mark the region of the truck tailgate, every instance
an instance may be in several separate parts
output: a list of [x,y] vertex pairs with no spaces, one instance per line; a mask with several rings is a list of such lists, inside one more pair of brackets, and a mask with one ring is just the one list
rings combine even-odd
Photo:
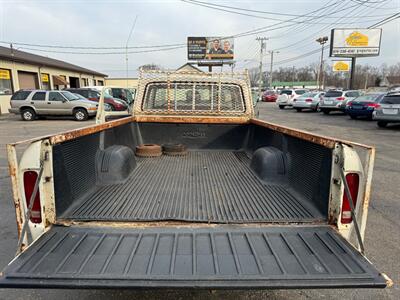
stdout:
[[110,288],[132,288],[143,287],[148,288],[171,287],[188,288],[298,288],[361,287],[386,287],[386,279],[369,262],[342,238],[331,227],[323,225],[315,226],[211,225],[181,225],[183,226],[147,227],[54,226],[19,256],[10,263],[0,276],[0,287]]

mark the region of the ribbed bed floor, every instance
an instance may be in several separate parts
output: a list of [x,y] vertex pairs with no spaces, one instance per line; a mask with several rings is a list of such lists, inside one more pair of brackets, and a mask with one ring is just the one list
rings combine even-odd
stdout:
[[232,223],[257,222],[313,221],[321,218],[320,214],[311,207],[306,205],[297,199],[293,195],[286,187],[277,185],[269,185],[258,179],[249,166],[249,159],[244,152],[215,151],[197,151],[181,157],[162,156],[158,158],[138,158],[138,164],[125,184],[101,187],[94,193],[73,207],[61,217],[68,219],[84,220],[144,221],[165,220],[174,220],[200,222]]

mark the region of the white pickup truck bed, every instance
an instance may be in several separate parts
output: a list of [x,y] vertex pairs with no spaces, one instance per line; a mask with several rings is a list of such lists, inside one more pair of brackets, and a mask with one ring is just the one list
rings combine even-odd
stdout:
[[263,222],[301,222],[322,221],[324,218],[312,204],[307,203],[287,185],[273,184],[260,180],[250,168],[250,159],[244,151],[215,151],[190,151],[186,156],[163,156],[155,158],[137,158],[137,166],[125,183],[116,185],[99,187],[94,193],[75,204],[63,214],[61,218],[76,220],[140,221],[173,220],[201,222],[230,223]]

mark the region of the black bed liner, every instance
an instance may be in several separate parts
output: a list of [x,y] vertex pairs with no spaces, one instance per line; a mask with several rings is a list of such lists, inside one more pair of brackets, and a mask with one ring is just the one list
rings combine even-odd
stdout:
[[312,204],[306,201],[292,191],[287,185],[269,184],[260,180],[250,168],[250,161],[245,152],[215,151],[190,151],[187,156],[172,157],[163,155],[157,158],[137,158],[139,163],[125,184],[101,187],[88,197],[75,204],[59,217],[64,219],[83,220],[136,221],[173,220],[196,222],[231,223],[262,222],[313,222],[326,219]]
[[54,226],[8,266],[0,277],[0,286],[4,287],[109,288],[184,288],[312,288],[355,287],[386,287],[385,280],[370,263],[343,239],[330,226],[264,226],[254,225],[204,225],[198,226],[129,228],[76,226],[68,227]]

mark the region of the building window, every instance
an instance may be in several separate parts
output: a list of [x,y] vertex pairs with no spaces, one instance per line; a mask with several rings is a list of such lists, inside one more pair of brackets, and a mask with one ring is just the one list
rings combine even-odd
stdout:
[[86,78],[82,78],[82,86],[88,86],[89,84],[88,83],[88,79]]
[[97,80],[97,85],[99,86],[103,86],[104,84],[103,80]]
[[0,69],[0,95],[11,95],[13,92],[11,77],[11,71],[7,69]]
[[41,73],[41,79],[42,85],[42,89],[46,90],[50,90],[50,79],[49,74],[45,73]]

